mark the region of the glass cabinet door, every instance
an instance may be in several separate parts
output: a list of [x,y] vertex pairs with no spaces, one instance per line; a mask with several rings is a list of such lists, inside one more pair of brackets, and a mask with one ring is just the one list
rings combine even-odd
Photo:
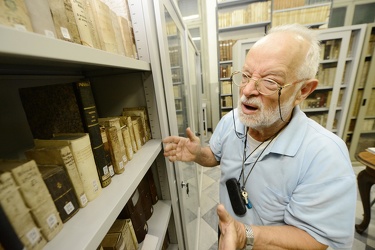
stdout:
[[[194,122],[194,113],[191,98],[191,86],[189,82],[187,34],[186,28],[183,24],[182,19],[174,2],[166,0],[155,2],[155,14],[161,23],[157,24],[158,32],[159,47],[161,55],[161,61],[164,85],[170,129],[170,134],[182,136],[186,137],[186,130],[189,126],[194,133],[198,131]],[[174,162],[174,168],[176,175],[176,185],[178,192],[178,198],[181,214],[181,218],[185,249],[196,249],[198,246],[200,211],[198,187],[198,176],[197,165],[193,162]]]

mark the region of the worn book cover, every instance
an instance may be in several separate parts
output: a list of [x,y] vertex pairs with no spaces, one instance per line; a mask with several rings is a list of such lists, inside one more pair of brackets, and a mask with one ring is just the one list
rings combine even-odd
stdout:
[[50,10],[48,0],[25,0],[25,4],[26,4],[31,22],[33,29],[34,32],[37,33],[53,38],[57,38],[57,37],[54,24]]
[[106,160],[98,122],[96,106],[91,87],[90,82],[84,80],[76,82],[25,88],[19,89],[20,96],[22,103],[32,134],[35,139],[48,139],[52,138],[54,134],[63,133],[88,133],[89,135],[98,174],[100,177],[102,187],[108,186],[111,181]]
[[72,184],[69,179],[66,172],[62,166],[50,165],[37,165],[41,173],[53,200],[58,211],[61,219],[63,223],[67,222],[71,218],[78,212],[79,208],[78,202],[73,192]]
[[120,119],[117,117],[110,117],[106,118],[99,118],[99,123],[105,127],[107,138],[109,145],[111,156],[113,166],[116,174],[120,174],[125,170],[125,166],[128,160],[126,154],[125,146],[121,130]]
[[31,209],[31,213],[39,228],[40,228],[43,235],[46,239],[47,241],[51,241],[61,230],[63,227],[63,223],[59,215],[59,213],[50,195],[48,195],[43,203],[38,206],[38,207]]
[[131,141],[131,145],[134,153],[136,153],[138,150],[136,141],[134,132],[132,120],[130,116],[120,116],[120,125],[123,126],[127,126],[129,131]]
[[143,212],[145,216],[146,221],[150,219],[154,211],[151,197],[150,186],[148,181],[147,176],[144,176],[142,180],[140,182],[138,186],[138,189],[140,194],[142,205]]
[[[138,243],[136,239],[134,243],[132,233],[130,228],[130,224],[126,222],[128,221],[125,219],[116,219],[115,221],[109,230],[108,233],[121,233],[125,244],[125,249],[130,250],[137,250],[138,248]],[[133,227],[132,230],[134,231]]]
[[78,202],[80,207],[85,207],[88,202],[84,189],[82,181],[80,176],[72,153],[69,146],[54,147],[50,147],[34,148],[25,151],[26,158],[35,160],[38,165],[56,165],[63,166],[72,184],[73,189]]
[[123,209],[120,213],[118,217],[118,219],[130,219],[133,225],[133,226],[137,240],[138,243],[141,243],[144,239],[148,231],[148,226],[142,206],[143,206],[142,199],[139,192],[138,188],[137,188]]
[[112,233],[107,233],[103,239],[101,243],[103,250],[121,250],[126,249],[124,245],[124,242],[122,234],[118,232],[114,232]]
[[91,2],[90,3],[94,15],[94,19],[96,23],[97,30],[100,43],[102,49],[109,52],[113,53],[118,54],[117,43],[114,28],[113,30],[112,20],[109,7],[105,3],[101,1],[91,0],[87,0]]
[[26,5],[24,1],[25,0],[18,0],[8,1],[2,0],[4,1],[0,1],[0,24],[12,27],[22,31],[28,31],[33,32],[33,30],[31,22]]
[[74,158],[79,173],[84,187],[84,191],[89,201],[91,201],[98,197],[101,194],[102,190],[97,172],[96,170],[94,157],[91,148],[89,137],[87,133],[72,133],[70,134],[57,134],[52,138],[48,140],[34,139],[35,146],[39,148],[41,147],[60,146],[69,146]]
[[108,170],[110,174],[111,178],[112,177],[115,175],[114,168],[112,162],[111,155],[111,151],[107,135],[106,130],[104,126],[100,126],[101,135],[103,143],[103,145],[108,166]]
[[51,13],[55,28],[56,34],[58,38],[63,40],[76,43],[81,44],[81,41],[76,21],[74,15],[71,2],[70,0],[48,0]]
[[86,3],[85,5],[86,0],[71,0],[72,8],[80,37],[82,45],[84,45],[90,47],[95,47],[92,35],[93,30],[90,26],[90,17],[88,13]]
[[154,205],[158,202],[159,198],[158,197],[157,190],[154,178],[153,173],[151,169],[149,169],[145,176],[146,176],[149,185],[150,191],[150,193],[153,206]]
[[126,155],[129,161],[133,158],[133,152],[131,140],[130,133],[129,134],[129,129],[126,125],[122,125],[124,126],[121,126],[121,131],[125,147]]

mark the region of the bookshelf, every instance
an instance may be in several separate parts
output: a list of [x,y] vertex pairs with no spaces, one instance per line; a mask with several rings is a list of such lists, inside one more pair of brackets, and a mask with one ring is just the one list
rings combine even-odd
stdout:
[[328,26],[329,18],[331,10],[332,0],[298,0],[294,1],[282,0],[273,0],[272,19],[272,26],[275,26],[288,23],[299,23],[310,27],[327,28]]
[[233,68],[233,60],[232,49],[237,40],[252,37],[258,37],[264,34],[271,21],[271,1],[249,0],[243,1],[236,0],[232,1],[218,1],[217,5],[218,11],[217,18],[218,28],[218,32],[219,80],[220,118],[238,105],[233,96],[237,94],[232,92],[230,78]]
[[[344,131],[346,121],[350,107],[351,99],[361,55],[363,41],[365,36],[366,24],[344,27],[318,30],[321,43],[321,59],[319,71],[317,77],[319,80],[319,84],[317,88],[305,101],[300,104],[301,108],[308,116],[316,121],[326,128],[345,140]],[[233,49],[234,60],[233,65],[236,67],[242,67],[247,52],[258,39],[257,38],[238,40]],[[238,96],[234,96],[234,100],[238,100]]]
[[356,25],[344,27],[319,30],[319,37],[321,41],[321,60],[317,77],[319,80],[319,84],[316,90],[301,104],[301,108],[308,116],[339,136],[344,140],[344,129],[349,110],[358,67],[365,33],[366,25]]
[[374,60],[375,54],[375,24],[373,23],[367,25],[365,38],[360,60],[354,88],[353,91],[353,95],[344,134],[352,161],[356,161],[355,155],[369,147],[373,147],[375,144],[375,70],[375,64]]
[[147,32],[147,37],[136,43],[141,60],[136,59],[44,36],[31,32],[21,31],[0,25],[0,35],[2,39],[0,46],[0,118],[0,136],[3,142],[0,147],[0,158],[25,158],[23,152],[33,146],[33,139],[18,93],[18,88],[62,83],[76,81],[82,78],[88,78],[91,83],[99,117],[119,116],[124,107],[147,106],[153,139],[147,142],[125,166],[124,174],[114,176],[110,185],[104,188],[100,196],[78,211],[63,227],[62,231],[46,245],[45,249],[96,249],[147,171],[152,169],[157,187],[159,199],[153,215],[149,221],[149,233],[159,237],[159,241],[155,249],[161,249],[164,238],[168,237],[171,249],[184,249],[183,235],[184,225],[181,217],[175,170],[172,163],[165,159],[162,153],[162,144],[161,139],[169,135],[170,124],[168,119],[162,75],[160,65],[161,57],[157,46],[156,25],[153,0],[128,0],[136,24],[134,28],[137,34],[136,39],[141,39]]

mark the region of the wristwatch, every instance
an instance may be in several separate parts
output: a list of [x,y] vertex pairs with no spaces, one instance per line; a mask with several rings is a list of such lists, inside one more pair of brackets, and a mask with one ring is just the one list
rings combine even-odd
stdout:
[[254,234],[252,229],[250,225],[248,225],[244,224],[245,228],[246,236],[246,244],[244,248],[241,250],[251,250],[253,249],[254,239]]

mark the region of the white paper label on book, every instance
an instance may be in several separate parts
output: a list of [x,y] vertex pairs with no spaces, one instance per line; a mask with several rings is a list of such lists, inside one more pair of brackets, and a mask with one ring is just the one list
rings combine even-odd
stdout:
[[112,165],[109,167],[110,176],[111,175],[112,177],[115,173],[114,174],[114,169]]
[[87,196],[86,198],[86,194],[82,194],[80,197],[81,202],[83,206],[87,204],[86,203],[88,202]]
[[96,180],[93,180],[93,188],[96,193],[99,189],[99,188],[98,184]]
[[107,165],[103,167],[103,171],[104,175],[107,175],[109,171],[109,167]]
[[55,228],[57,223],[58,223],[58,219],[57,219],[55,214],[50,214],[52,215],[48,216],[46,220],[47,224],[51,230],[52,229]]
[[61,31],[62,34],[64,38],[71,40],[71,37],[67,28],[63,27],[60,27]]
[[24,25],[18,24],[14,24],[15,29],[19,31],[27,31],[26,27]]
[[29,231],[26,234],[27,239],[28,239],[31,244],[31,245],[35,245],[39,240],[41,237],[39,230],[35,227],[33,228]]
[[124,168],[124,164],[122,160],[120,163],[119,161],[119,168],[122,169]]
[[73,212],[75,208],[74,209],[74,204],[73,206],[72,202],[67,203],[64,207],[64,209],[68,215],[72,212]]
[[48,30],[44,30],[45,35],[50,38],[56,38],[53,31]]

